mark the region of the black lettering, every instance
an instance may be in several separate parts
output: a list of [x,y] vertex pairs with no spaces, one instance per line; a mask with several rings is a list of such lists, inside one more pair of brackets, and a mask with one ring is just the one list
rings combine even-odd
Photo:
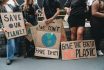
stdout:
[[13,21],[13,18],[11,14],[10,17],[10,21]]
[[57,27],[57,31],[59,31],[60,27]]
[[74,42],[75,48],[80,48],[81,47],[80,44],[82,42]]
[[55,55],[56,56],[57,55],[58,57],[58,51],[52,51],[48,50],[48,55]]
[[23,34],[24,33],[24,29],[20,29],[22,30],[11,31],[13,32],[7,32],[7,36],[10,37],[12,37]]
[[21,20],[21,15],[19,13],[18,18],[18,20]]
[[41,54],[45,55],[45,50],[39,49],[36,48],[35,51],[35,53]]
[[43,26],[39,25],[39,29],[41,29],[45,30],[45,26]]
[[4,15],[4,21],[8,22],[9,20],[8,16],[6,15],[8,14]]
[[17,20],[17,15],[13,15],[13,16],[15,20],[16,22]]
[[58,32],[60,28],[60,27],[55,26],[57,27],[50,26],[49,25],[48,30],[53,31],[57,31]]
[[62,46],[62,50],[65,50],[66,49],[66,45],[64,44],[60,45]]
[[96,53],[93,52],[97,49],[93,48],[91,48],[90,52],[90,56],[96,56]]
[[62,50],[69,49],[74,49],[72,47],[72,43],[68,43],[66,44],[62,44]]
[[20,22],[18,22],[18,27],[21,27]]
[[90,53],[89,49],[83,49],[83,57],[88,57],[89,53]]
[[87,49],[81,49],[83,50],[79,49],[76,49],[76,58],[85,58],[93,56],[96,56],[96,53],[94,53],[96,49],[94,48],[89,48]]
[[80,55],[80,49],[76,49],[76,57],[77,59]]

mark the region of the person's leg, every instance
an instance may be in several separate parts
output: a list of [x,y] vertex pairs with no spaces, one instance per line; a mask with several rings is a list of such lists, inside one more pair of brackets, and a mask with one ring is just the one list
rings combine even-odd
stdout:
[[101,38],[102,33],[101,35],[101,30],[98,28],[92,27],[91,30],[92,36],[95,41],[97,53],[99,55],[103,55],[102,50],[101,52],[100,44],[102,37]]
[[78,27],[77,32],[77,40],[83,40],[84,31],[85,31],[84,27]]
[[78,27],[71,27],[71,41],[72,41],[76,40],[77,28]]
[[24,58],[28,57],[29,55],[29,51],[30,47],[29,49],[30,43],[25,37],[25,53]]
[[7,40],[7,63],[6,61],[7,65],[10,65],[12,62],[14,55],[15,51],[14,53],[15,49],[15,44],[14,39],[11,39]]
[[15,51],[17,57],[21,56],[21,45],[22,43],[21,42],[23,41],[22,37],[17,37],[19,38],[15,38],[15,43],[16,47],[15,45],[16,49],[16,53]]

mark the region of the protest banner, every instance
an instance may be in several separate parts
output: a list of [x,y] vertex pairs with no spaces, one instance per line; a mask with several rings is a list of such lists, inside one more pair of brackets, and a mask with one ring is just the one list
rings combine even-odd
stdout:
[[26,23],[25,25],[27,33],[27,35],[25,37],[31,42],[33,40],[30,27],[34,26],[30,23]]
[[[63,22],[65,21],[61,19],[57,19],[53,21],[53,24],[50,24],[46,26],[47,25],[43,22],[44,23],[39,22],[41,23],[39,24],[37,29],[41,31],[45,31],[43,30],[54,32],[54,31],[57,32],[61,32],[61,41],[60,39],[61,42],[66,41],[67,41],[66,33],[65,32]],[[55,22],[55,23],[54,24],[54,22]],[[61,27],[61,28],[60,29],[60,27]]]
[[21,12],[17,12],[15,13],[1,13],[1,17],[3,24],[5,31],[6,29],[5,34],[7,39],[9,39],[22,36],[26,35],[26,31],[24,23],[23,16]]
[[46,48],[36,47],[35,50],[35,55],[38,56],[51,58],[58,58],[59,56],[59,49],[54,49]]
[[32,36],[32,37],[34,44],[35,45],[37,37],[37,29],[36,31],[37,26],[34,26],[30,27],[31,32]]
[[66,34],[63,23],[62,22],[62,26],[61,30],[62,28],[61,33],[61,42],[66,42],[67,40]]
[[96,53],[95,41],[93,40],[84,40],[80,41],[76,41],[62,42],[61,44],[62,58],[62,60],[66,60],[75,59],[88,58],[95,58],[97,56]]
[[[59,21],[61,20],[54,20],[53,22],[48,25],[47,25],[43,22],[39,22],[36,28],[34,27],[31,29],[33,38],[35,42],[34,41],[35,44],[35,48],[36,46],[35,51],[35,56],[45,57],[52,58],[59,58],[59,50],[60,42],[61,34],[61,30],[62,24],[60,23],[63,23]],[[41,54],[41,50],[44,50],[44,55],[42,52]],[[54,54],[58,53],[57,54],[57,55]],[[36,29],[36,33],[35,31]],[[40,54],[39,52],[40,51]],[[51,54],[48,54],[49,53]]]

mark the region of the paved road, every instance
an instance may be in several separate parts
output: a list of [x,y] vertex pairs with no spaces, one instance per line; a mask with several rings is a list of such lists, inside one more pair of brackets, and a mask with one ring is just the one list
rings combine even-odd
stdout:
[[91,59],[83,59],[77,60],[63,61],[61,59],[57,60],[53,59],[42,59],[30,58],[26,58],[24,59],[23,57],[17,58],[15,58],[15,62],[11,65],[9,65],[9,66],[5,64],[5,58],[0,58],[0,70],[104,70],[104,56],[100,57]]

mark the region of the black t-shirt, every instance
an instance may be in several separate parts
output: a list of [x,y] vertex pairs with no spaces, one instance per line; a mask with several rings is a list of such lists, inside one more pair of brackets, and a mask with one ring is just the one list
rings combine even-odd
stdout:
[[86,1],[88,0],[67,0],[65,4],[65,7],[71,7],[71,11],[70,15],[85,15],[86,5]]
[[59,8],[60,8],[60,4],[59,1],[55,0],[43,0],[43,5],[45,13],[47,19],[50,18],[56,13],[58,7]]
[[36,11],[36,10],[40,9],[39,8],[37,4],[31,5],[33,4],[29,4],[29,8],[27,9],[27,13],[30,15],[34,15]]
[[24,5],[23,3],[21,6],[21,9],[23,13],[23,15],[25,19],[25,21],[29,22],[33,25],[37,25],[37,15],[35,15],[36,12],[39,8],[38,4],[33,4],[35,5],[29,4],[29,8],[24,11],[23,9]]

